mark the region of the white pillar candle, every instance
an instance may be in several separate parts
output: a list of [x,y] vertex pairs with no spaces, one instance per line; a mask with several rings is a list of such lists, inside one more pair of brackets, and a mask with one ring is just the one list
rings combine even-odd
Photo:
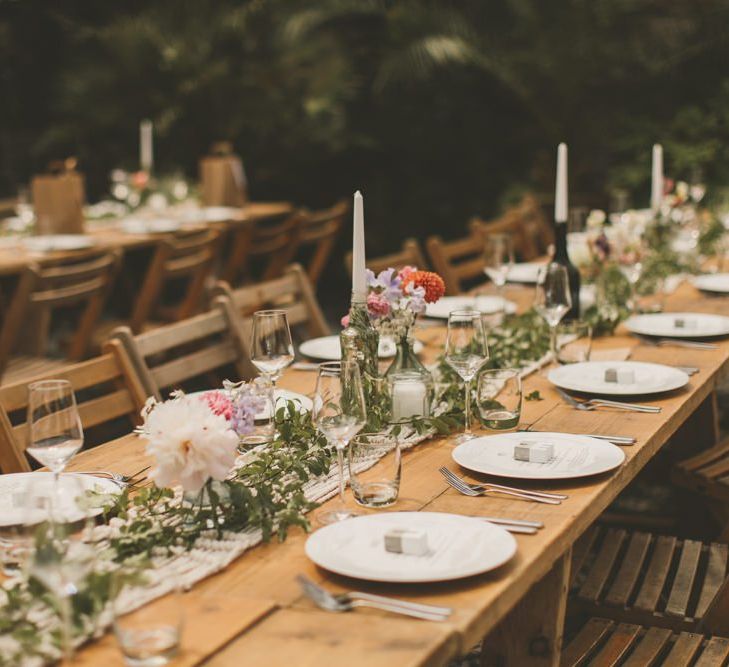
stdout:
[[393,421],[397,421],[409,419],[416,416],[426,416],[426,400],[427,388],[425,383],[412,379],[394,380],[392,387],[392,417]]
[[140,167],[142,171],[151,172],[153,167],[153,124],[151,120],[145,119],[140,122]]
[[560,143],[558,147],[557,160],[556,186],[555,189],[555,222],[567,222],[568,214],[568,186],[567,147],[565,143]]
[[363,301],[367,298],[365,255],[364,221],[363,210],[363,199],[361,194],[358,190],[354,195],[353,216],[353,244],[352,267],[352,291],[354,300]]
[[663,153],[661,144],[654,144],[652,155],[652,172],[651,195],[651,209],[655,211],[659,210],[662,205],[664,184],[663,181]]

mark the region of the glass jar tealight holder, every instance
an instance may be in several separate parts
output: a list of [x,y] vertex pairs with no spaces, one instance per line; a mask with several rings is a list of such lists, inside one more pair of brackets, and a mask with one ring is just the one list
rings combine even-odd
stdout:
[[431,374],[427,370],[410,369],[394,372],[388,376],[388,391],[390,399],[391,413],[391,423],[407,423],[416,418],[429,417],[431,412],[431,406],[433,394],[433,382]]

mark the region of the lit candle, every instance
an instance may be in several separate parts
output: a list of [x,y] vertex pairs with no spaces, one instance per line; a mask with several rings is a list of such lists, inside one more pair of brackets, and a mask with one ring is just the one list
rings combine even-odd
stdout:
[[663,198],[663,191],[664,187],[663,180],[663,153],[661,144],[654,144],[652,155],[652,174],[651,197],[651,209],[656,212],[661,206]]
[[140,167],[142,171],[151,172],[153,167],[153,124],[151,120],[145,119],[140,122]]
[[559,223],[563,222],[567,223],[568,213],[568,187],[567,164],[567,147],[565,143],[560,143],[558,147],[555,198],[555,222]]
[[364,220],[363,211],[363,199],[361,194],[358,190],[354,195],[353,216],[353,228],[352,287],[353,299],[359,301],[363,301],[367,298],[365,255]]
[[428,416],[426,404],[427,387],[424,382],[414,379],[403,379],[401,380],[395,380],[392,385],[392,417],[393,421],[397,421],[406,420],[416,416]]

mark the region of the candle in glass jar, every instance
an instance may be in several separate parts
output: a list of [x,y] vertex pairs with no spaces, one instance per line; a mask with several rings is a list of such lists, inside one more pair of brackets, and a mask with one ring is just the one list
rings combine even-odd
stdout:
[[407,379],[396,379],[392,385],[392,417],[393,421],[401,421],[417,416],[427,416],[427,387],[425,383],[416,378],[409,378]]

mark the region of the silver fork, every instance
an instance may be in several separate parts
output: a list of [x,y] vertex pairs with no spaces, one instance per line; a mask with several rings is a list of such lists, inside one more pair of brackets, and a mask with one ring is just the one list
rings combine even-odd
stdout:
[[109,479],[114,482],[121,485],[129,485],[134,479],[135,483],[142,480],[137,479],[140,475],[148,470],[152,466],[148,466],[130,475],[126,475],[110,471],[69,471],[77,474],[90,475]]
[[662,408],[658,406],[651,406],[627,403],[602,399],[590,399],[584,402],[578,401],[561,389],[557,388],[559,395],[571,406],[579,410],[587,411],[594,410],[598,407],[612,407],[630,411],[652,413],[656,413],[661,412]]
[[704,342],[673,339],[655,339],[642,337],[641,340],[645,343],[652,346],[672,346],[693,349],[713,350],[718,349],[718,345]]
[[506,487],[500,487],[497,485],[473,485],[466,482],[453,473],[445,467],[441,467],[439,470],[449,485],[464,495],[475,497],[481,496],[490,493],[497,493],[516,497],[525,500],[541,503],[555,505],[561,504],[562,500],[568,497],[556,494],[545,494],[538,492],[523,491]]
[[352,592],[334,595],[303,575],[298,575],[297,580],[303,591],[316,605],[325,610],[335,612],[346,612],[358,607],[368,607],[430,621],[446,621],[452,612],[451,608],[416,603],[360,592]]
[[591,405],[587,405],[574,399],[574,398],[560,388],[556,388],[556,390],[563,400],[567,403],[572,407],[579,410],[588,411],[595,410],[596,406]]

